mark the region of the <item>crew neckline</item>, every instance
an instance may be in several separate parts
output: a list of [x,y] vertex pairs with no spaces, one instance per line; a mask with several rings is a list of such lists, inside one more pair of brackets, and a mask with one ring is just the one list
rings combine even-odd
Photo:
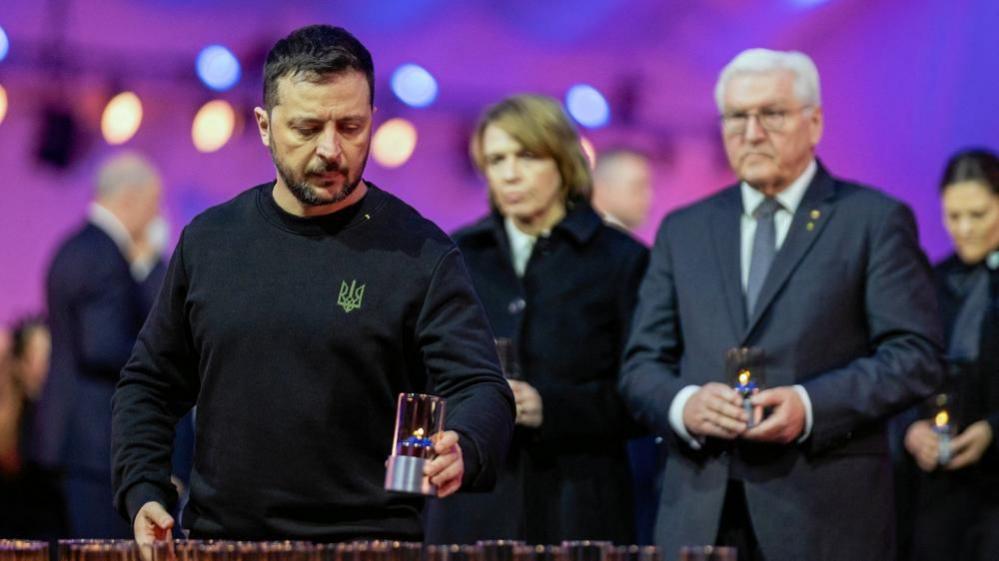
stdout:
[[327,215],[308,217],[297,216],[289,213],[278,205],[273,196],[274,181],[257,187],[256,200],[257,206],[264,218],[273,225],[281,229],[295,234],[307,236],[321,236],[333,234],[352,228],[371,219],[384,202],[384,192],[370,182],[366,182],[368,191],[359,201],[354,204]]

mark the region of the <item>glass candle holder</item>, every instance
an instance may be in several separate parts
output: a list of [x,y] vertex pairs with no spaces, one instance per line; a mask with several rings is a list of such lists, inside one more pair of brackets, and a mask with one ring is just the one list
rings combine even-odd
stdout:
[[721,546],[685,546],[680,549],[679,561],[737,561],[737,550],[735,547]]
[[433,446],[435,436],[443,430],[446,399],[436,396],[423,394],[403,393],[398,398],[392,452],[388,459],[384,488],[389,491],[409,494],[428,495],[436,495],[436,488],[423,473],[424,465],[436,456]]

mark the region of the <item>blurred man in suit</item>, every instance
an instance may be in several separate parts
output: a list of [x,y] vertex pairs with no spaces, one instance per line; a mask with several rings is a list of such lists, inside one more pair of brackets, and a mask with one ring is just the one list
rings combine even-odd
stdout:
[[[671,560],[683,544],[715,544],[738,546],[741,560],[819,559],[852,561],[893,559],[892,485],[885,420],[891,414],[930,394],[942,379],[937,308],[927,260],[919,248],[913,214],[904,204],[866,187],[833,178],[814,156],[824,125],[817,69],[802,53],[753,49],[740,54],[722,70],[716,89],[725,152],[740,183],[666,217],[660,228],[641,292],[620,386],[636,417],[657,432],[667,434],[669,449],[655,538]],[[756,423],[750,428],[742,397],[725,374],[728,349],[754,346],[764,353],[765,386],[750,398]]]
[[95,199],[89,207],[86,222],[60,245],[47,274],[47,302],[52,334],[52,353],[49,379],[40,404],[41,443],[40,460],[62,469],[71,536],[79,538],[130,538],[130,526],[113,510],[110,471],[111,398],[121,369],[127,360],[151,304],[151,296],[162,280],[164,268],[160,258],[163,243],[155,228],[160,206],[161,182],[158,173],[148,161],[134,153],[120,153],[107,160],[99,169]]

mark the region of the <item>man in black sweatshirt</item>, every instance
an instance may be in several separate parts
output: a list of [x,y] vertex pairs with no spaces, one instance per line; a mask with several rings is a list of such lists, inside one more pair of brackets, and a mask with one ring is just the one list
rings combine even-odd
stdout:
[[367,49],[344,29],[310,25],[279,41],[268,55],[264,71],[264,105],[254,110],[260,134],[274,161],[277,180],[253,188],[195,218],[183,231],[161,292],[122,374],[113,401],[113,473],[116,508],[131,519],[137,542],[147,543],[174,525],[168,511],[176,498],[169,480],[171,434],[177,418],[196,404],[196,451],[183,525],[199,538],[342,540],[362,538],[420,539],[420,499],[384,492],[385,461],[390,453],[396,398],[400,392],[431,392],[448,398],[445,432],[435,441],[437,456],[424,470],[442,497],[467,487],[489,487],[513,428],[513,398],[499,371],[490,330],[456,247],[444,233],[404,203],[361,178],[370,145],[373,105],[373,65]]

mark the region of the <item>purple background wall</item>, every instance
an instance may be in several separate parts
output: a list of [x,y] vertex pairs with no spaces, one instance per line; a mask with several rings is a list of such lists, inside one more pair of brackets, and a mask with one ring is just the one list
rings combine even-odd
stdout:
[[[923,243],[932,259],[946,254],[948,244],[940,223],[936,182],[947,155],[967,145],[999,146],[999,3],[992,0],[757,0],[576,0],[568,2],[459,0],[407,0],[336,2],[309,0],[281,3],[258,0],[0,0],[0,24],[11,38],[11,53],[0,65],[0,83],[7,89],[10,107],[0,131],[0,323],[43,307],[43,278],[54,247],[78,223],[91,196],[95,163],[109,151],[99,136],[99,115],[109,96],[124,87],[139,93],[146,113],[140,131],[126,146],[147,152],[162,169],[166,188],[166,210],[174,235],[196,213],[274,175],[249,119],[252,106],[259,100],[261,59],[275,40],[297,26],[321,21],[347,27],[369,46],[376,61],[378,123],[395,116],[409,117],[419,129],[419,144],[409,163],[390,171],[370,162],[366,177],[397,194],[449,231],[486,211],[484,186],[467,161],[466,141],[480,108],[513,92],[534,91],[560,97],[573,82],[589,82],[607,93],[614,112],[610,126],[585,133],[599,149],[623,143],[635,144],[654,156],[655,196],[653,215],[639,235],[649,241],[664,213],[715,190],[732,180],[721,151],[712,91],[717,72],[738,51],[753,46],[803,50],[813,56],[821,72],[827,128],[818,153],[834,173],[875,185],[911,204],[918,215]],[[212,97],[194,78],[193,59],[207,43],[224,43],[242,59],[244,74],[240,87],[219,96],[239,106],[246,125],[223,150],[207,155],[196,152],[190,141],[190,122],[198,106]],[[43,107],[50,102],[64,102],[79,120],[84,139],[72,165],[63,171],[38,163],[35,154]],[[421,110],[406,108],[390,94],[387,82],[393,68],[406,61],[421,64],[435,75],[442,91],[433,107]],[[46,54],[60,36],[71,58],[60,76]]]

